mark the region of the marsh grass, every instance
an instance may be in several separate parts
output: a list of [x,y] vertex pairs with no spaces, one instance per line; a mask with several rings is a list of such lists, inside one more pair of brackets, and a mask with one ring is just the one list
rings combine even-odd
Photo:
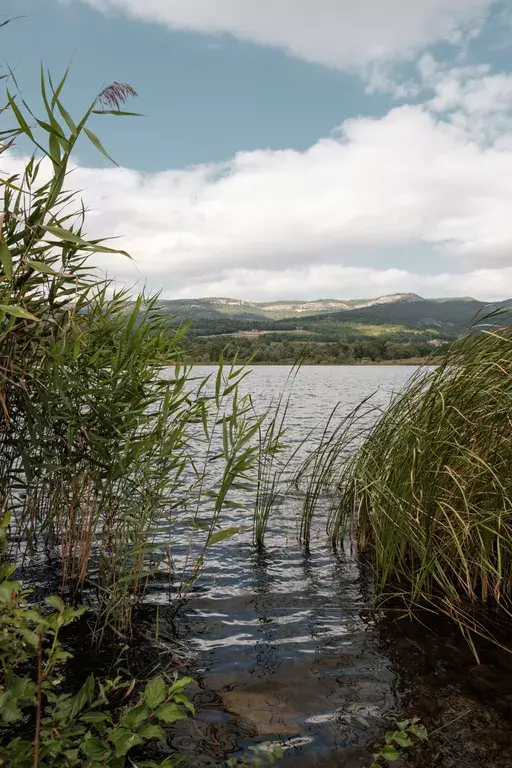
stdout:
[[[437,369],[420,369],[403,392],[394,397],[389,407],[377,421],[369,406],[357,409],[310,458],[298,479],[313,485],[312,508],[305,507],[302,526],[306,536],[318,489],[326,484],[337,496],[327,528],[334,541],[341,539],[349,529],[362,552],[366,552],[374,568],[376,594],[380,601],[399,594],[409,609],[422,605],[448,614],[458,622],[469,639],[472,633],[489,634],[484,613],[510,617],[512,601],[512,327],[499,328],[499,314],[452,346]],[[355,442],[360,444],[355,452],[344,453],[344,449]],[[368,415],[374,424],[368,426]]]

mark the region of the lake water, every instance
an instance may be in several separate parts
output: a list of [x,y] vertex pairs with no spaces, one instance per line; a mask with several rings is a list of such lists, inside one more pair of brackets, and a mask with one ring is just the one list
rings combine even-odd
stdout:
[[[178,623],[179,633],[192,658],[189,666],[197,682],[194,699],[198,712],[195,722],[177,728],[176,739],[190,756],[188,765],[212,766],[226,754],[238,755],[256,742],[281,743],[287,751],[282,767],[370,766],[373,746],[382,739],[382,718],[418,714],[437,732],[428,751],[416,754],[416,767],[435,765],[451,768],[512,766],[511,716],[512,712],[512,679],[510,657],[485,644],[480,649],[482,663],[479,667],[456,629],[448,622],[435,621],[423,624],[397,620],[392,612],[374,617],[368,609],[371,599],[371,578],[349,546],[335,552],[329,544],[323,523],[316,524],[309,548],[298,546],[296,534],[300,498],[289,498],[272,518],[267,544],[262,552],[255,552],[247,533],[213,548]],[[347,413],[364,398],[374,394],[374,402],[385,407],[393,393],[402,389],[416,368],[403,366],[333,367],[302,367],[295,380],[288,415],[288,440],[297,444],[319,424],[323,424],[338,402],[340,416]],[[257,366],[244,385],[263,410],[282,392],[290,372],[286,367]],[[240,521],[234,512],[233,524]]]
[[[178,617],[168,603],[168,584],[154,582],[138,621],[138,628],[149,640],[135,645],[133,665],[149,676],[160,661],[177,663],[197,681],[191,692],[198,716],[174,725],[174,742],[186,755],[184,766],[214,766],[228,755],[239,756],[252,745],[267,742],[283,745],[287,754],[279,766],[305,768],[369,768],[374,747],[382,745],[384,721],[419,715],[435,733],[430,747],[410,756],[409,766],[448,768],[512,768],[512,657],[489,644],[479,643],[482,665],[478,665],[454,625],[424,615],[421,623],[404,620],[391,609],[375,615],[371,612],[371,575],[348,544],[335,551],[329,543],[321,514],[315,523],[309,548],[297,544],[297,520],[301,505],[300,493],[290,493],[272,515],[265,549],[255,551],[249,531],[212,547],[197,581]],[[416,368],[397,366],[331,367],[302,367],[295,380],[287,418],[288,440],[296,446],[313,430],[304,451],[315,447],[315,426],[323,425],[337,403],[339,416],[350,412],[361,400],[373,394],[375,403],[385,408],[392,394],[401,390]],[[263,366],[256,367],[244,385],[262,411],[286,388],[290,368]],[[241,524],[241,512],[234,510],[223,517],[223,527]],[[158,606],[158,637],[155,645],[155,608]],[[213,372],[207,367],[196,369],[201,376]]]
[[[309,549],[298,546],[296,534],[300,499],[291,499],[271,519],[265,552],[255,553],[248,537],[238,537],[211,551],[185,612],[185,636],[196,657],[196,677],[199,672],[203,691],[213,699],[207,702],[199,695],[199,716],[205,734],[199,743],[202,751],[206,741],[211,760],[231,741],[233,751],[258,739],[289,743],[288,765],[307,765],[367,741],[368,731],[356,718],[361,715],[370,722],[386,713],[395,704],[394,679],[389,660],[381,650],[373,622],[365,613],[370,598],[368,581],[350,550],[334,552],[326,537],[324,525],[317,525]],[[363,398],[375,394],[375,402],[384,407],[393,393],[400,390],[415,370],[411,367],[303,367],[294,380],[287,421],[289,443],[299,443],[317,426],[324,423],[338,402],[340,417],[353,409]],[[256,367],[244,384],[262,411],[285,389],[290,371],[287,367]]]

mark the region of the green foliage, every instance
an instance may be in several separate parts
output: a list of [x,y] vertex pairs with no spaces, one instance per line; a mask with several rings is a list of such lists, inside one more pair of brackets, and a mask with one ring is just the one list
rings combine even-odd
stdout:
[[419,718],[412,718],[397,723],[396,728],[387,732],[385,736],[385,743],[378,753],[373,756],[374,762],[370,768],[382,768],[382,766],[396,761],[400,759],[404,756],[406,750],[416,747],[421,743],[428,740],[428,733],[425,727],[420,723]]
[[[236,359],[262,364],[278,364],[293,365],[300,359],[302,365],[348,365],[358,363],[375,363],[398,360],[402,361],[426,358],[434,349],[427,343],[427,339],[406,337],[406,341],[401,341],[401,334],[392,334],[390,338],[384,336],[377,338],[363,336],[359,339],[343,340],[331,340],[308,334],[289,335],[274,333],[265,333],[254,338],[250,337],[216,336],[201,338],[185,338],[184,343],[186,357],[190,362],[206,364],[216,362],[221,352],[226,360]],[[431,333],[428,338],[435,337]]]
[[183,585],[187,586],[198,572],[208,548],[238,533],[242,527],[221,527],[223,510],[234,503],[233,496],[257,481],[260,456],[278,450],[276,439],[261,446],[256,438],[264,417],[256,413],[249,396],[238,396],[238,386],[248,372],[238,365],[220,366],[217,376],[196,380],[190,368],[181,364],[185,328],[170,329],[155,297],[132,297],[94,276],[92,260],[115,251],[102,241],[86,238],[84,210],[66,185],[72,167],[71,154],[83,133],[100,152],[107,153],[87,125],[92,114],[125,114],[118,108],[133,89],[116,83],[101,91],[78,121],[71,117],[61,101],[66,75],[57,85],[42,71],[41,90],[45,114],[38,119],[23,99],[8,92],[4,116],[15,124],[1,133],[0,157],[20,135],[36,147],[22,171],[10,177],[0,176],[4,210],[0,217],[0,503],[6,502],[13,515],[12,551],[58,548],[62,563],[62,584],[78,593],[86,582],[95,586],[99,599],[98,628],[100,635],[107,626],[114,631],[129,630],[133,605],[143,596],[148,580],[165,570],[172,578],[174,568],[172,548],[175,526],[188,529],[193,543]]
[[[10,580],[16,566],[3,561],[0,582],[0,764],[14,768],[34,768],[52,765],[68,768],[123,768],[127,762],[128,753],[151,740],[167,741],[163,725],[187,717],[188,713],[194,714],[194,707],[183,691],[193,680],[184,678],[167,681],[161,676],[150,680],[136,697],[136,681],[123,681],[119,676],[112,680],[97,681],[92,674],[76,694],[63,691],[62,666],[72,655],[61,648],[60,635],[62,628],[74,622],[86,609],[66,606],[58,596],[49,596],[45,601],[47,609],[28,603],[29,593],[19,582]],[[10,519],[7,514],[0,529],[0,553],[4,554],[6,546],[6,529]],[[168,758],[158,765],[162,768],[170,768],[179,764],[180,760]],[[18,726],[18,734],[12,735],[13,726]],[[130,703],[118,704],[129,697]]]
[[484,313],[489,312],[489,305],[469,299],[394,301],[380,303],[367,307],[312,315],[304,314],[279,320],[275,317],[261,316],[258,305],[219,304],[210,299],[189,301],[181,300],[159,302],[159,310],[172,328],[179,324],[179,318],[191,320],[185,343],[187,359],[196,363],[215,363],[222,350],[227,361],[237,354],[238,360],[272,364],[294,364],[301,356],[302,364],[344,364],[414,360],[445,353],[446,349],[433,347],[431,342],[442,343],[456,340],[476,319],[485,322]]
[[[318,450],[303,467],[301,480],[312,483],[315,473],[320,484],[338,492],[339,500],[330,516],[329,530],[334,540],[343,537],[348,526],[374,564],[376,596],[382,601],[390,597],[402,597],[408,611],[424,604],[453,617],[470,642],[473,632],[492,637],[491,626],[480,609],[490,606],[509,616],[512,608],[512,535],[509,522],[512,511],[512,442],[510,424],[512,401],[512,326],[471,334],[452,346],[438,368],[419,371],[402,394],[397,395],[383,415],[363,403]],[[487,323],[494,326],[504,318],[500,314],[489,317]],[[355,453],[350,447],[361,444]]]

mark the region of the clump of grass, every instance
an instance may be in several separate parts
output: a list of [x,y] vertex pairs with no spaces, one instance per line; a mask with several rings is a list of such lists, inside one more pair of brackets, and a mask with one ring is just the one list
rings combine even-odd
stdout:
[[342,498],[330,518],[329,529],[334,540],[343,536],[348,524],[353,528],[360,550],[373,553],[376,592],[381,596],[399,591],[411,606],[426,602],[455,618],[466,632],[484,630],[476,618],[475,607],[493,607],[509,613],[512,600],[512,327],[475,331],[453,346],[438,368],[430,371],[420,370],[403,393],[396,397],[380,420],[371,428],[355,455],[339,467],[335,481]]

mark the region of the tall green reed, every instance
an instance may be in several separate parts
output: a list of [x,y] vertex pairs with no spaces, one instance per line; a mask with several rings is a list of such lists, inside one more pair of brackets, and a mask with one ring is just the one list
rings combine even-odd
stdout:
[[240,531],[240,525],[222,529],[223,513],[240,503],[240,493],[255,486],[262,457],[279,449],[276,439],[261,445],[256,439],[265,417],[256,413],[249,395],[239,395],[239,386],[248,371],[238,365],[226,370],[221,361],[217,375],[197,378],[192,369],[181,364],[181,345],[186,328],[170,328],[158,308],[158,297],[139,296],[134,303],[128,293],[95,276],[91,258],[118,251],[84,234],[86,215],[74,192],[67,189],[73,149],[82,135],[108,158],[108,154],[87,124],[92,114],[130,114],[120,109],[134,90],[118,82],[100,92],[77,123],[66,110],[61,98],[67,74],[57,85],[42,71],[41,92],[46,115],[40,120],[22,98],[7,91],[4,116],[15,124],[2,132],[0,153],[8,157],[20,136],[36,148],[17,174],[0,176],[3,200],[0,246],[0,502],[12,511],[11,548],[29,556],[43,548],[58,554],[64,590],[92,589],[99,606],[99,632],[108,626],[115,631],[129,628],[134,604],[141,598],[150,579],[163,572],[174,578],[174,546],[185,531],[191,542],[190,555],[184,566],[189,581],[197,574],[208,548]]
[[[512,596],[512,408],[512,327],[499,328],[499,317],[494,316],[453,346],[436,369],[420,369],[403,392],[396,396],[380,418],[367,425],[368,408],[362,420],[355,411],[332,444],[328,439],[302,471],[304,477],[324,479],[338,498],[329,519],[328,529],[333,540],[339,540],[350,527],[361,551],[367,552],[374,567],[376,595],[382,600],[399,594],[410,609],[422,603],[454,617],[469,639],[472,633],[489,634],[481,609],[497,610],[501,616],[510,616]],[[336,444],[338,438],[342,446],[354,441],[360,445],[355,452],[343,454]],[[314,510],[305,510],[304,528]]]

